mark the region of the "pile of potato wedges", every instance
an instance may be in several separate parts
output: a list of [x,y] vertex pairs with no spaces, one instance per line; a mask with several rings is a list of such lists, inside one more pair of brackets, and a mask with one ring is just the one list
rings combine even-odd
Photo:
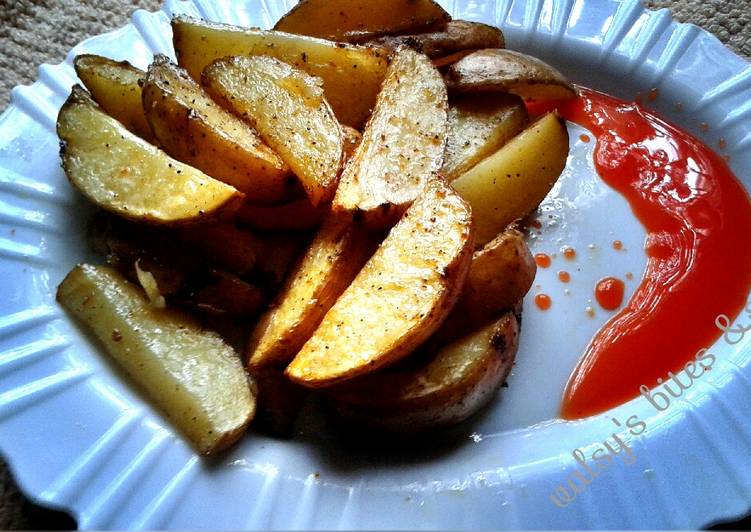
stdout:
[[236,442],[254,417],[278,432],[289,430],[307,393],[319,393],[343,423],[385,431],[416,432],[461,422],[488,402],[509,375],[518,345],[522,299],[532,285],[536,267],[517,223],[536,209],[565,168],[569,145],[566,124],[554,113],[530,118],[524,101],[573,98],[577,91],[560,73],[538,59],[507,50],[499,28],[455,19],[431,0],[302,0],[270,30],[248,29],[177,16],[171,23],[177,63],[159,54],[145,72],[127,63],[90,55],[77,56],[74,66],[83,86],[75,85],[58,118],[62,165],[72,185],[101,210],[90,224],[89,242],[108,265],[77,265],[59,286],[58,300],[100,340],[106,351],[202,454],[213,453]]

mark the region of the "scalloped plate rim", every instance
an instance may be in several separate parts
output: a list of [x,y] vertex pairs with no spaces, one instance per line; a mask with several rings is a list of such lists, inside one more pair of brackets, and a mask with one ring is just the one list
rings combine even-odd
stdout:
[[[4,445],[2,445],[4,455],[8,460],[9,465],[25,492],[34,500],[56,508],[66,509],[65,505],[59,505],[56,501],[45,498],[40,494],[36,494],[25,488],[24,476],[21,466],[16,467],[13,457],[6,454]],[[737,59],[745,60],[727,48],[713,35],[692,24],[682,24],[674,22],[668,9],[662,9],[658,11],[669,15],[668,28],[676,25],[696,28],[700,34],[711,37],[714,46],[725,54],[730,54]],[[21,88],[25,91],[35,91],[43,82],[37,81],[32,84],[20,86],[13,89],[10,105],[0,116],[0,124],[2,124],[8,115],[16,105],[17,91]],[[127,26],[99,35],[91,37],[78,44],[74,48],[84,47],[94,41],[104,38],[113,38],[123,32],[127,31]],[[72,50],[66,56],[65,60],[55,65],[44,64],[38,68],[50,68],[54,69],[65,68],[72,70]],[[138,12],[147,13],[156,17],[161,13],[166,13],[166,2],[159,11],[147,12],[140,10],[133,15],[134,18]],[[747,499],[745,511],[737,515],[744,515],[751,507],[751,503]],[[720,519],[715,517],[701,524],[705,525]],[[526,433],[530,428],[513,431],[520,434]],[[747,366],[738,370],[749,370]],[[731,519],[734,516],[726,516]],[[185,2],[186,5],[192,2]],[[585,5],[592,0],[588,0]]]

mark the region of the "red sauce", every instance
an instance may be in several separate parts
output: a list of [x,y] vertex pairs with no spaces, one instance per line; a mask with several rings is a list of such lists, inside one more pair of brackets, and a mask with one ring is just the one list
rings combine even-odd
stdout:
[[566,247],[561,250],[561,252],[566,260],[574,260],[576,257],[576,252],[574,249],[569,247]]
[[619,251],[623,249],[623,244],[620,240],[617,240],[613,241],[612,245],[614,249]]
[[589,135],[583,134],[581,134],[580,137],[579,137],[582,142],[586,143],[590,142],[591,139],[590,139]]
[[676,372],[701,349],[708,347],[719,338],[721,331],[715,327],[715,319],[720,313],[735,318],[743,308],[751,285],[751,246],[746,245],[751,234],[751,202],[746,191],[721,158],[700,141],[635,103],[629,103],[583,88],[579,98],[558,105],[561,115],[589,129],[596,136],[595,165],[602,179],[626,198],[636,216],[648,232],[645,247],[648,257],[645,275],[630,300],[594,337],[570,378],[563,398],[562,415],[568,420],[594,415],[636,397],[642,384],[652,386],[670,371]]
[[542,268],[546,268],[550,267],[551,263],[551,258],[547,254],[541,253],[537,253],[534,257],[537,265]]
[[534,299],[536,304],[539,309],[545,311],[551,308],[552,304],[552,300],[548,295],[544,294],[537,294]]
[[571,279],[571,277],[569,273],[565,271],[559,271],[558,273],[558,277],[561,282],[565,283],[569,283]]
[[618,309],[622,305],[623,301],[625,286],[624,282],[619,279],[612,277],[608,277],[601,280],[597,283],[594,291],[596,299],[602,308],[606,310],[613,311]]

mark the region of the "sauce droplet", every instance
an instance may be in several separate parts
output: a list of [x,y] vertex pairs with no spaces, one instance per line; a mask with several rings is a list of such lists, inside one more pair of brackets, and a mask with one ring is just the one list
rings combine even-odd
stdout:
[[595,296],[600,306],[606,310],[613,311],[618,309],[621,305],[623,301],[625,287],[624,282],[619,279],[612,277],[608,277],[599,281],[595,288]]
[[542,268],[548,268],[551,264],[551,258],[547,254],[541,253],[537,253],[534,257],[537,265]]
[[571,279],[571,277],[569,273],[565,271],[559,271],[558,273],[558,277],[561,282],[565,283],[569,283]]
[[585,143],[589,143],[591,139],[590,139],[589,135],[585,134],[583,134],[579,137],[581,141]]
[[634,276],[633,277],[633,273],[629,272],[627,272],[625,276],[627,280],[632,280]]
[[545,311],[549,309],[552,305],[552,301],[550,297],[545,294],[537,294],[535,297],[535,303],[539,309]]
[[622,241],[618,240],[614,240],[616,241],[613,241],[612,245],[615,250],[619,250],[619,251],[623,249],[623,245]]
[[568,247],[564,247],[561,251],[566,260],[574,260],[576,257],[576,251],[572,248]]
[[650,101],[654,101],[658,98],[659,92],[657,88],[652,88],[649,92],[648,96],[648,100]]
[[595,311],[593,307],[589,306],[588,305],[585,309],[585,311],[588,317],[593,318],[595,315]]

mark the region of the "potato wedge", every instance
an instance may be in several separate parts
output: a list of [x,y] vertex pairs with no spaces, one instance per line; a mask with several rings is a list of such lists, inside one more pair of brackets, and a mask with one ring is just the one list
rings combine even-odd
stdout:
[[130,132],[116,120],[106,115],[80,86],[74,86],[70,96],[60,110],[57,123],[57,132],[61,142],[61,155],[63,167],[71,183],[89,199],[104,209],[130,219],[156,224],[187,224],[233,215],[245,197],[234,188],[214,179],[191,167],[171,158],[157,148]]
[[258,229],[277,231],[302,231],[314,229],[321,225],[328,211],[328,206],[314,207],[306,197],[285,204],[273,206],[258,205],[250,203],[244,203],[237,212],[237,219],[242,223]]
[[326,314],[318,328],[297,354],[285,373],[293,381],[311,388],[325,387],[370,372],[394,362],[409,354],[438,328],[456,301],[467,274],[473,245],[472,217],[470,208],[441,178],[435,177],[429,180],[423,193],[412,205],[350,285]]
[[429,341],[434,345],[442,345],[466,335],[481,323],[486,323],[503,312],[511,309],[524,298],[534,282],[537,268],[534,258],[526,244],[523,234],[514,227],[509,227],[482,248],[474,253],[462,294],[441,328]]
[[448,118],[448,136],[444,161],[441,174],[450,182],[502,147],[507,141],[521,132],[528,122],[526,107],[518,97],[508,94],[495,94],[491,95],[480,94],[468,96],[451,97]]
[[106,258],[108,264],[115,268],[128,279],[134,282],[138,282],[135,264],[138,263],[141,269],[152,274],[156,282],[158,292],[164,296],[173,296],[186,289],[191,278],[205,266],[200,257],[184,248],[174,234],[148,226],[133,223],[101,210],[89,223],[87,236],[90,247],[96,253]]
[[135,67],[126,61],[115,61],[105,57],[89,54],[77,55],[74,61],[74,67],[78,76],[89,91],[94,99],[106,113],[120,122],[130,131],[148,142],[155,143],[156,141],[147,120],[141,103],[142,97],[142,91],[139,83],[145,76],[145,72]]
[[472,415],[488,402],[505,381],[512,368],[518,346],[519,324],[513,313],[508,313],[458,340],[438,350],[424,362],[413,368],[389,369],[346,382],[330,390],[335,411],[350,423],[372,429],[404,433],[412,433],[457,423]]
[[234,315],[243,316],[254,315],[260,310],[266,299],[260,288],[249,283],[230,273],[219,270],[212,270],[210,279],[192,294],[189,304],[193,304],[200,312],[216,315]]
[[73,269],[58,288],[57,300],[88,328],[101,342],[112,359],[145,391],[148,396],[191,441],[202,454],[209,454],[231,445],[241,436],[254,415],[255,403],[247,377],[234,351],[215,334],[201,329],[199,324],[185,315],[172,310],[154,310],[141,291],[110,268],[82,265]]
[[401,49],[394,57],[371,118],[355,153],[346,166],[332,208],[336,212],[362,212],[368,223],[382,227],[388,226],[400,216],[422,190],[428,178],[442,166],[447,133],[447,94],[439,74],[425,56],[409,49]]
[[518,95],[526,100],[553,100],[574,98],[577,94],[576,90],[561,73],[546,63],[534,57],[514,51],[502,49],[485,49],[468,55],[450,66],[445,75],[446,83],[450,90],[462,92],[510,92]]
[[443,69],[447,66],[455,63],[459,60],[474,52],[474,50],[462,50],[445,56],[432,59],[433,66],[439,69]]
[[335,193],[344,157],[343,131],[324,96],[321,80],[272,57],[261,56],[256,57],[236,57],[220,59],[207,67],[202,74],[202,83],[209,93],[224,106],[247,121],[256,129],[263,140],[272,147],[289,166],[301,182],[312,204],[316,206],[329,202]]
[[565,124],[556,113],[549,113],[530,126],[495,153],[478,164],[454,181],[452,185],[463,198],[471,205],[477,231],[476,236],[476,245],[483,245],[492,239],[514,220],[526,216],[534,210],[550,191],[565,167],[569,148],[568,132]]
[[257,421],[274,434],[282,436],[289,436],[305,399],[308,393],[307,389],[291,382],[284,376],[282,370],[277,368],[268,368],[252,375],[258,387],[258,408]]
[[306,252],[288,278],[272,306],[258,322],[251,336],[247,350],[249,368],[254,372],[266,367],[287,364],[295,355],[315,331],[326,313],[354,278],[375,250],[379,242],[359,223],[354,223],[351,217],[339,217],[329,215]]
[[274,30],[344,42],[361,35],[378,35],[399,33],[430,27],[448,22],[452,17],[433,0],[302,0],[276,23]]
[[287,273],[302,254],[310,242],[307,234],[295,234],[277,233],[264,235],[264,253],[258,257],[258,261],[256,265],[256,270],[264,282],[263,286],[268,294],[277,294],[279,286],[287,278]]
[[407,46],[434,59],[466,50],[473,50],[491,48],[503,48],[505,44],[504,36],[500,29],[486,24],[461,20],[456,20],[447,23],[445,27],[438,31],[405,35],[391,35],[369,40],[366,44],[385,48],[396,49],[401,46]]
[[265,251],[264,241],[248,229],[238,227],[232,223],[221,223],[219,224],[208,224],[184,229],[181,233],[182,240],[190,245],[197,254],[204,257],[209,262],[214,265],[219,266],[239,275],[248,274]]
[[343,136],[345,162],[349,160],[353,155],[362,138],[361,132],[349,126],[344,125],[342,126]]
[[296,180],[288,167],[272,149],[262,142],[254,130],[242,121],[216,104],[184,70],[175,65],[165,56],[157,54],[144,79],[143,88],[143,107],[152,129],[162,148],[171,156],[204,172],[208,175],[233,186],[245,194],[249,201],[265,203],[278,203],[290,198]]
[[222,57],[244,55],[268,55],[290,64],[322,79],[325,95],[340,122],[359,129],[366,121],[374,105],[388,66],[387,55],[383,50],[340,44],[315,38],[279,32],[256,30],[207,22],[187,17],[178,17],[172,20],[173,40],[179,64],[185,68],[195,80],[199,80],[202,72],[207,65]]

